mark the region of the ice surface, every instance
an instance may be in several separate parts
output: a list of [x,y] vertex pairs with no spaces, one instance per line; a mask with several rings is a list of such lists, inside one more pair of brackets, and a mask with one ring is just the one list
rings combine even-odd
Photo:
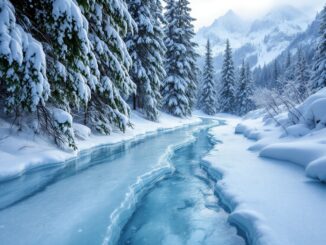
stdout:
[[[65,166],[61,165],[38,169],[20,178],[9,181],[1,182],[1,188],[0,203],[3,208],[0,212],[0,243],[8,245],[31,244],[100,244],[107,239],[108,229],[115,222],[122,226],[131,214],[134,206],[138,199],[149,186],[172,172],[173,168],[166,163],[162,157],[167,151],[171,150],[170,146],[192,139],[190,135],[192,127],[152,137],[132,143],[128,141],[120,145],[112,152],[109,147],[100,148],[93,152],[86,152],[74,161],[67,162]],[[113,226],[115,235],[119,235],[119,226]],[[13,200],[20,201],[12,204]],[[121,209],[128,211],[121,213]],[[25,197],[22,201],[19,197]]]
[[206,130],[202,130],[198,135],[197,141],[186,147],[179,149],[171,160],[176,168],[175,174],[169,178],[157,184],[149,194],[141,202],[132,218],[126,226],[123,231],[119,244],[151,245],[153,244],[172,245],[188,245],[195,244],[210,245],[208,244],[238,245],[245,244],[244,240],[236,234],[236,230],[227,223],[228,214],[218,205],[218,200],[214,193],[213,183],[211,181],[200,167],[201,158],[214,146],[210,141]]

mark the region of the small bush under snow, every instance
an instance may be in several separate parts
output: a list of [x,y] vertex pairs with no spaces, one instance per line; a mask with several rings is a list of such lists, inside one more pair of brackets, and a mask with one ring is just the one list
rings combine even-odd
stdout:
[[86,126],[82,125],[83,124],[73,123],[73,127],[75,136],[80,139],[83,140],[87,140],[91,135],[91,129]]
[[289,113],[288,119],[295,124],[302,124],[306,125],[309,129],[321,129],[326,127],[326,89],[323,89],[311,96],[295,109],[291,110]]

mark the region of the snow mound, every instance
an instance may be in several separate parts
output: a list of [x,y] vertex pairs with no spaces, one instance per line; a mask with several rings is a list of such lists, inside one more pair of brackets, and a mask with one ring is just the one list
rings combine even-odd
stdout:
[[318,179],[321,181],[325,181],[326,179],[326,156],[324,157],[322,157],[314,161],[313,161],[307,166],[306,171],[307,176]]
[[91,129],[84,125],[76,123],[73,123],[73,127],[75,136],[80,139],[83,140],[87,140],[91,135]]
[[304,116],[306,120],[306,123],[310,126],[311,124],[314,128],[319,129],[324,128],[326,125],[326,98],[322,98],[315,101],[309,106],[305,112]]
[[315,94],[309,97],[300,105],[296,108],[290,111],[288,117],[289,121],[292,121],[295,125],[300,123],[305,124],[308,128],[313,129],[320,129],[326,127],[326,87]]
[[236,134],[242,134],[246,136],[246,138],[257,141],[258,140],[261,138],[261,135],[259,131],[255,128],[251,128],[244,124],[241,124],[241,123],[236,126],[235,131]]
[[296,124],[298,125],[293,125],[286,128],[286,131],[289,136],[297,137],[301,137],[306,135],[311,132],[310,131],[306,126],[307,125],[301,124]]
[[235,134],[243,134],[246,138],[258,141],[248,149],[258,151],[260,156],[283,161],[288,161],[299,165],[305,168],[306,174],[308,176],[324,182],[326,181],[326,146],[325,142],[326,132],[326,87],[306,99],[303,103],[292,109],[289,113],[277,115],[274,119],[262,116],[257,118],[253,112],[252,116],[248,116],[240,123],[235,127]]

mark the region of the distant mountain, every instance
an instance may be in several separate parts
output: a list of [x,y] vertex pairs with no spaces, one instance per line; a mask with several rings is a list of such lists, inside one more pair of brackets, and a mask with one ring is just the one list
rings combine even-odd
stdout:
[[296,52],[296,51],[299,47],[304,49],[307,50],[313,50],[317,47],[318,39],[320,35],[320,27],[322,19],[322,18],[321,14],[318,14],[311,24],[308,27],[305,31],[297,35],[295,39],[291,42],[286,51],[288,51],[292,53]]
[[212,25],[208,27],[204,27],[199,30],[195,38],[199,45],[200,53],[204,53],[207,40],[209,38],[212,46],[213,53],[216,54],[223,51],[224,49],[226,38],[229,38],[232,42],[232,46],[237,48],[241,47],[246,38],[244,38],[250,27],[250,23],[243,20],[236,14],[230,9],[225,15],[221,17],[214,21]]
[[236,65],[240,65],[243,58],[248,60],[253,67],[262,66],[269,63],[282,53],[296,38],[298,34],[303,32],[311,21],[306,15],[299,10],[289,5],[285,5],[273,9],[263,17],[250,23],[243,20],[236,14],[232,11],[228,11],[225,15],[215,20],[211,26],[202,28],[197,32],[196,39],[199,45],[199,53],[203,54],[205,45],[208,38],[211,39],[212,49],[216,58],[216,62],[220,65],[222,61],[222,54],[225,47],[225,42],[228,37],[234,52],[235,61]]
[[[274,68],[275,60],[279,64],[281,68],[286,62],[289,52],[292,56],[292,64],[295,64],[296,60],[296,54],[299,48],[301,49],[309,65],[313,65],[313,58],[317,47],[320,34],[320,27],[322,19],[321,14],[318,14],[315,19],[308,27],[304,32],[298,34],[295,38],[282,53],[281,55],[280,55],[268,65],[263,67],[263,69],[258,69],[260,68],[254,70],[254,79],[257,85],[262,86],[266,86],[266,84],[271,84],[274,82],[269,75]],[[286,70],[280,69],[281,75]]]

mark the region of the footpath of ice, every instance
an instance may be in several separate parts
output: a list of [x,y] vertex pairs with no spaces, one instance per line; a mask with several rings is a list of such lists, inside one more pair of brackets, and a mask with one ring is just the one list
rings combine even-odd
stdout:
[[137,183],[131,186],[128,193],[126,194],[125,199],[121,205],[112,213],[110,225],[108,227],[106,235],[102,245],[113,245],[117,243],[120,237],[121,232],[123,228],[136,210],[138,204],[141,200],[155,184],[169,176],[176,170],[171,162],[173,155],[177,150],[195,142],[196,140],[194,134],[205,128],[212,126],[210,125],[202,125],[204,126],[199,126],[193,131],[188,133],[187,138],[182,142],[174,145],[170,145],[166,151],[161,157],[158,165],[156,169],[143,175],[139,177]]

